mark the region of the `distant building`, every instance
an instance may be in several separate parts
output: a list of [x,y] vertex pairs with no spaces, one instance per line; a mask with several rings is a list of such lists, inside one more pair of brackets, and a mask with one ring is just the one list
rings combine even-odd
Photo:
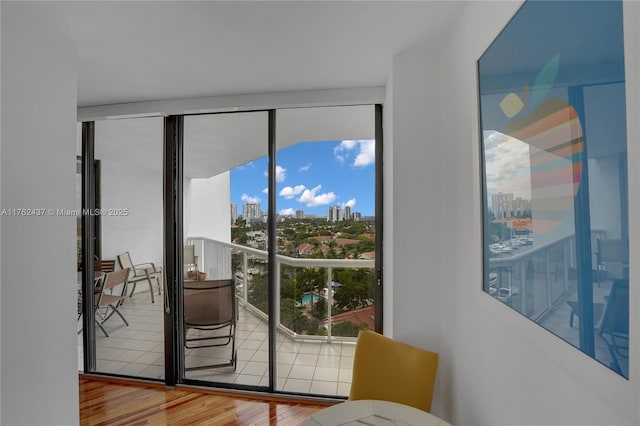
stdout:
[[336,206],[331,206],[328,211],[327,217],[327,221],[330,222],[335,222],[342,221],[343,219],[343,213],[342,208],[338,205],[334,205]]
[[344,211],[344,220],[348,220],[347,221],[352,219],[351,214],[351,207],[349,206],[345,206]]
[[513,209],[513,193],[504,193],[500,192],[500,193],[492,195],[492,210],[494,215],[496,219],[501,219],[513,216],[512,215]]
[[243,206],[243,218],[246,220],[247,224],[263,220],[263,214],[260,208],[260,203],[244,203]]
[[231,203],[230,206],[230,212],[231,220],[231,224],[235,224],[238,218],[237,205],[236,203]]
[[361,213],[359,212],[354,212],[352,216],[352,220],[357,221],[361,221],[362,219]]
[[295,215],[296,219],[303,219],[304,217],[304,211],[302,210],[296,210],[296,211]]
[[491,209],[496,219],[502,219],[514,217],[522,217],[525,213],[530,212],[531,208],[530,200],[524,199],[521,197],[514,198],[513,193],[499,193],[491,196],[492,205]]

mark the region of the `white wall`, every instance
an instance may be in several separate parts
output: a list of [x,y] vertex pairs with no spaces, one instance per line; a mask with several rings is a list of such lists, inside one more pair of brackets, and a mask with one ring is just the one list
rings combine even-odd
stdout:
[[[163,135],[163,117],[158,117],[95,121],[95,158],[101,161],[101,206],[108,211],[102,217],[102,259],[114,259],[118,255],[128,251],[134,264],[150,262],[161,265],[163,261],[163,155],[162,151]],[[110,214],[109,209],[127,209],[126,215]],[[136,286],[140,290],[144,290],[145,286]]]
[[[78,423],[78,379],[77,375],[75,217],[60,217],[51,215],[42,217],[2,217],[1,232],[2,270],[1,331],[1,380],[2,395],[0,422],[4,425],[70,425]],[[31,5],[2,2],[1,45],[2,84],[1,175],[1,208],[75,208],[76,74],[75,47],[62,35],[48,26],[45,22],[29,12]]]
[[[521,2],[470,2],[446,43],[435,47],[417,46],[395,57],[393,64],[393,243],[393,332],[395,337],[440,351],[441,359],[434,412],[456,425],[588,425],[640,424],[638,402],[638,329],[632,325],[630,381],[626,380],[509,308],[482,292],[481,223],[476,61],[519,7]],[[640,159],[638,146],[638,78],[640,74],[638,25],[639,5],[625,3],[626,29],[629,164],[637,164]],[[637,167],[630,167],[630,189],[631,256],[638,255],[638,220],[640,215]],[[640,305],[637,292],[631,292],[632,324],[637,324]],[[411,209],[419,209],[428,220],[416,224]],[[632,289],[638,281],[637,273],[631,272]]]
[[184,216],[185,224],[185,230],[188,229],[188,233],[185,233],[185,237],[197,236],[209,238],[222,241],[230,242],[230,225],[231,221],[230,208],[230,172],[225,172],[218,175],[204,179],[194,179],[190,180],[190,201],[189,216]]
[[[439,94],[438,63],[432,60],[434,51],[426,48],[418,48],[395,56],[392,81],[393,99],[392,117],[393,129],[392,140],[385,141],[391,146],[394,167],[392,172],[393,186],[392,199],[386,198],[385,205],[393,205],[392,228],[392,247],[384,251],[393,253],[393,276],[386,275],[386,285],[393,285],[393,329],[390,334],[402,341],[439,352],[442,311],[440,307],[439,294],[444,282],[440,261],[441,243],[444,233],[439,220],[441,213],[441,181],[444,165],[441,159],[443,141],[439,134],[439,120],[437,102]],[[416,315],[419,311],[421,317],[420,324],[415,323]],[[416,231],[424,236],[416,241]]]

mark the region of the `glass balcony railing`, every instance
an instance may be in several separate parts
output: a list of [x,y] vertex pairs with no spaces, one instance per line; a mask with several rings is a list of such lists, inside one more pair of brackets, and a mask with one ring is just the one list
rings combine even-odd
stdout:
[[[275,268],[275,280],[273,289],[278,295],[274,313],[278,329],[295,340],[339,340],[354,341],[359,328],[372,328],[373,298],[375,261],[362,259],[333,259],[299,258],[277,255],[275,265],[267,265],[268,259],[267,251],[203,237],[188,237],[186,244],[194,246],[198,261],[198,271],[205,274],[208,279],[220,279],[233,277],[236,281],[237,297],[240,304],[264,320],[268,320],[268,299],[266,295],[268,266]],[[349,292],[349,299],[345,300],[346,290],[340,293],[342,284],[336,281],[336,276],[346,274],[358,283],[357,288],[361,291]],[[352,313],[370,309],[371,324],[353,319],[363,317]],[[345,317],[351,317],[351,323],[347,320],[341,321]],[[335,300],[338,293],[340,297],[340,304]]]
[[[576,273],[575,237],[571,235],[539,246],[524,246],[489,259],[489,278],[488,287],[485,291],[536,322],[543,320],[553,309],[557,305],[562,302],[575,291]],[[604,231],[592,231],[593,248],[597,247],[595,241],[604,235]],[[593,267],[598,268],[595,258],[598,253],[594,253]]]

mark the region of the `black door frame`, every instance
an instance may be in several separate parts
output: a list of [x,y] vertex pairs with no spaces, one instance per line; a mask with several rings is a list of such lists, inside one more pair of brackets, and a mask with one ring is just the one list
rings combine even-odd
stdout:
[[[163,145],[163,194],[164,272],[163,277],[164,297],[163,306],[165,369],[164,384],[169,387],[182,383],[203,385],[211,383],[183,378],[184,354],[182,347],[183,332],[179,309],[182,305],[182,265],[183,217],[183,154],[184,116],[191,115],[235,114],[250,112],[268,112],[269,197],[268,216],[269,251],[268,259],[269,265],[275,265],[277,250],[275,202],[276,134],[276,108],[267,110],[174,115],[166,116],[164,120]],[[93,319],[93,261],[100,232],[96,227],[96,216],[82,215],[83,271],[83,324],[84,372],[102,374],[96,370],[95,327]],[[376,307],[375,330],[382,333],[383,329],[383,132],[382,120],[383,113],[381,104],[374,104],[375,122],[376,159],[375,182],[375,206],[376,245],[374,302]],[[82,122],[82,165],[83,169],[82,188],[82,209],[90,209],[96,207],[96,168],[87,166],[95,162],[94,122]],[[227,388],[274,393],[276,373],[276,329],[275,316],[269,315],[269,387],[215,383]],[[269,290],[269,311],[273,312],[277,303],[277,294]],[[270,290],[275,279],[275,268],[269,267],[268,280]],[[289,392],[277,391],[284,394]]]

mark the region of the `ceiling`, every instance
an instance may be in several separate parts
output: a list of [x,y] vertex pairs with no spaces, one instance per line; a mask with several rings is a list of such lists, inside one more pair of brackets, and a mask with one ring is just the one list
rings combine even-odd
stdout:
[[29,2],[29,7],[69,35],[78,47],[78,103],[80,107],[140,101],[307,90],[385,86],[393,55],[424,39],[440,42],[464,7],[464,2],[452,1],[146,1],[49,1],[45,2]]

